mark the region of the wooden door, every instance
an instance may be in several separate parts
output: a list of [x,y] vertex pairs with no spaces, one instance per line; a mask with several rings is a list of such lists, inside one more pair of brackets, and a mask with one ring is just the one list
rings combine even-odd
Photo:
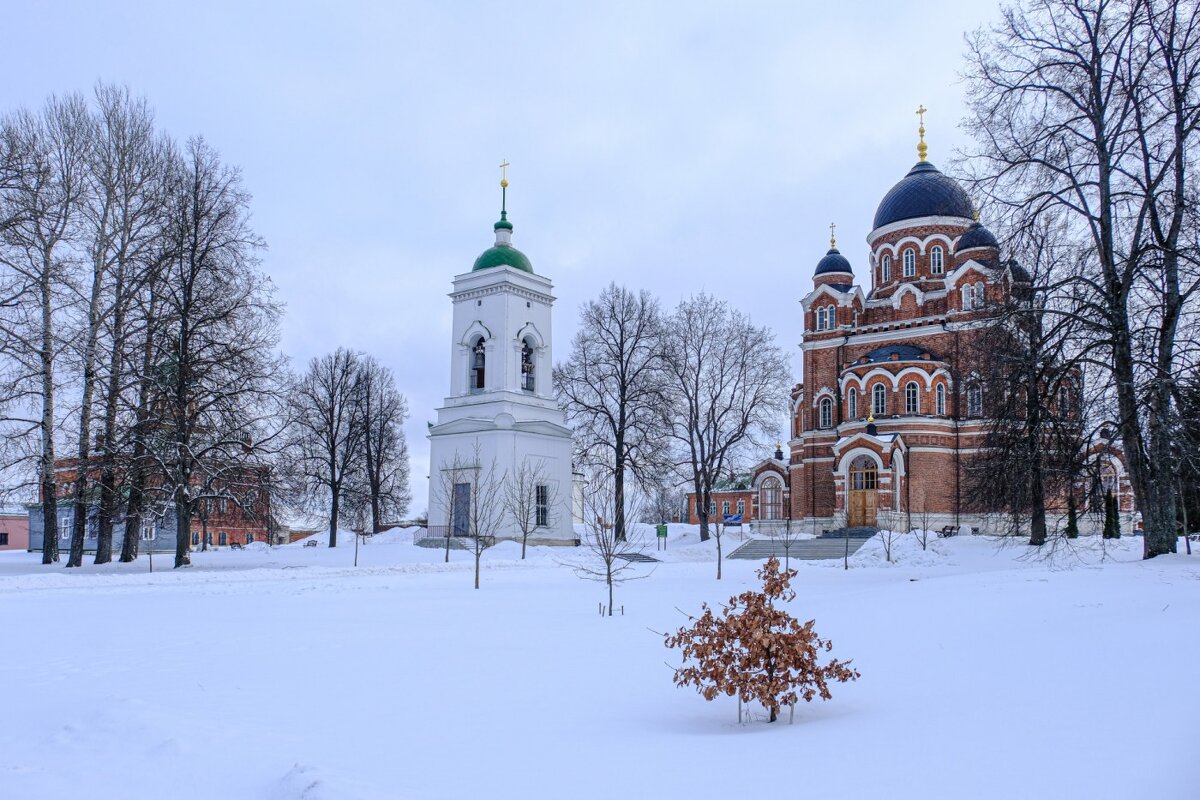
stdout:
[[849,527],[874,527],[876,523],[877,491],[877,468],[873,461],[861,455],[851,466],[849,478],[848,505],[848,516],[847,523]]

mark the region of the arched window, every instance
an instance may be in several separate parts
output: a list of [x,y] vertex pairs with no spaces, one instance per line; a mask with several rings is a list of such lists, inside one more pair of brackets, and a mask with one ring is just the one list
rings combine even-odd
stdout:
[[890,281],[891,262],[892,260],[890,255],[884,255],[882,259],[882,281],[885,283]]
[[523,341],[521,351],[521,369],[522,389],[526,392],[534,393],[535,389],[534,350],[532,343],[527,339]]
[[831,428],[833,424],[832,417],[832,408],[833,406],[832,399],[828,397],[824,397],[819,402],[819,427],[823,429]]
[[931,248],[930,253],[931,272],[934,274],[942,274],[944,270],[944,251],[940,244]]
[[1066,383],[1059,386],[1058,397],[1058,413],[1060,417],[1066,418],[1070,415],[1071,401],[1071,395],[1069,386]]
[[228,533],[222,530],[219,534],[219,544],[222,546],[228,546]]
[[946,397],[944,384],[939,383],[936,388],[936,414],[943,417],[946,413]]
[[905,411],[907,415],[915,415],[920,413],[919,408],[919,391],[918,384],[914,381],[909,381],[905,387]]
[[836,327],[836,307],[832,305],[827,307],[826,315],[827,327],[831,329]]
[[847,413],[848,419],[853,420],[858,419],[858,394],[856,389],[852,387],[848,389],[847,396]]
[[824,307],[819,307],[816,311],[815,329],[819,331],[826,329],[826,311]]
[[779,479],[773,475],[764,479],[760,489],[760,506],[762,510],[761,518],[769,520],[779,519],[783,517],[783,508],[782,485]]
[[983,308],[985,304],[985,290],[983,282],[977,282],[974,286],[974,308]]
[[903,258],[903,273],[904,277],[911,277],[915,275],[915,251],[910,248],[904,251]]
[[722,502],[722,516],[729,516],[730,512],[730,501],[726,500]]
[[859,455],[850,465],[850,489],[854,491],[875,490],[878,484],[877,469],[875,462],[867,456]]
[[983,393],[982,386],[977,383],[970,385],[967,389],[967,415],[970,417],[978,417],[982,416],[983,410]]
[[740,498],[737,502],[737,514],[744,517],[745,513],[745,500]]
[[475,393],[482,391],[485,387],[486,351],[484,338],[481,336],[476,338],[472,345],[469,377],[468,384],[470,392]]
[[876,417],[881,417],[886,414],[886,389],[883,383],[877,383],[872,390],[872,414]]

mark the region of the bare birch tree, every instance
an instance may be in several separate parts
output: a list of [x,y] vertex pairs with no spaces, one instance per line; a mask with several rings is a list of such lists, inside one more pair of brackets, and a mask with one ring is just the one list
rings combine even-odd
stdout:
[[16,165],[1,199],[0,219],[6,220],[0,252],[5,312],[2,322],[3,347],[16,364],[15,384],[28,387],[25,397],[41,410],[39,417],[17,415],[9,421],[17,426],[16,437],[32,433],[41,441],[36,457],[43,532],[43,564],[58,562],[57,484],[55,439],[59,429],[56,406],[59,379],[57,361],[63,347],[62,315],[66,300],[66,286],[77,264],[73,250],[84,192],[89,118],[85,101],[79,96],[51,97],[40,112],[19,111],[3,123],[8,160]]

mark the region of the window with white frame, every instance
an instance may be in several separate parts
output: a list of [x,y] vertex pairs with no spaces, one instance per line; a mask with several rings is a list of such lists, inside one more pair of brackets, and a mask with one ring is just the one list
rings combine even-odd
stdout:
[[730,516],[730,501],[726,500],[722,502],[722,516]]
[[905,410],[907,415],[915,415],[920,413],[919,404],[919,389],[918,385],[915,381],[911,381],[906,384],[905,391]]
[[872,414],[876,417],[881,417],[886,414],[886,389],[883,383],[878,383],[873,387],[872,394]]
[[218,542],[220,546],[226,546],[228,543],[228,533],[222,530],[219,534]]
[[977,282],[974,286],[974,308],[983,308],[985,304],[985,288],[983,282]]
[[982,416],[983,396],[982,386],[977,383],[970,385],[967,389],[967,415],[970,417],[978,417]]
[[903,273],[904,277],[911,277],[915,275],[915,251],[910,248],[904,251],[903,258]]
[[944,384],[939,383],[936,388],[935,397],[936,395],[936,413],[940,416],[944,416],[946,412],[946,397]]
[[832,305],[827,307],[827,313],[826,317],[827,321],[827,326],[831,329],[836,327],[836,307]]
[[815,330],[820,331],[825,329],[825,307],[817,307],[815,314]]
[[971,310],[974,305],[974,294],[972,286],[968,285],[961,288],[961,303],[963,310]]
[[819,413],[819,418],[818,427],[824,429],[832,427],[833,423],[832,406],[833,408],[832,398],[825,397],[820,400],[818,405]]
[[890,281],[891,263],[892,260],[890,255],[884,255],[882,259],[882,282],[886,283],[886,282]]
[[854,387],[850,387],[847,393],[847,407],[848,419],[853,420],[858,419],[858,395],[857,391]]
[[745,500],[740,498],[737,502],[737,514],[740,516],[744,516],[745,512]]
[[944,249],[939,245],[931,247],[930,254],[931,273],[935,274],[942,274],[944,271]]

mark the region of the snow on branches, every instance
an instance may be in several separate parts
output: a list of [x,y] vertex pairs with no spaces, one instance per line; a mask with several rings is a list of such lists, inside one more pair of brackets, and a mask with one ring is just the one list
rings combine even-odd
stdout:
[[675,671],[674,681],[677,686],[694,686],[707,701],[720,695],[737,696],[744,704],[756,700],[769,710],[771,723],[776,720],[781,706],[793,706],[801,698],[810,703],[817,695],[826,700],[831,698],[827,683],[856,680],[861,674],[849,666],[853,662],[831,659],[826,665],[819,664],[820,653],[832,651],[832,642],[820,638],[813,629],[814,619],[802,624],[775,602],[788,603],[796,596],[789,583],[796,570],[781,570],[779,560],[773,557],[757,572],[764,585],[761,591],[748,591],[731,598],[722,615],[716,615],[706,603],[700,618],[688,617],[694,624],[664,636],[665,646],[682,650],[683,665]]

